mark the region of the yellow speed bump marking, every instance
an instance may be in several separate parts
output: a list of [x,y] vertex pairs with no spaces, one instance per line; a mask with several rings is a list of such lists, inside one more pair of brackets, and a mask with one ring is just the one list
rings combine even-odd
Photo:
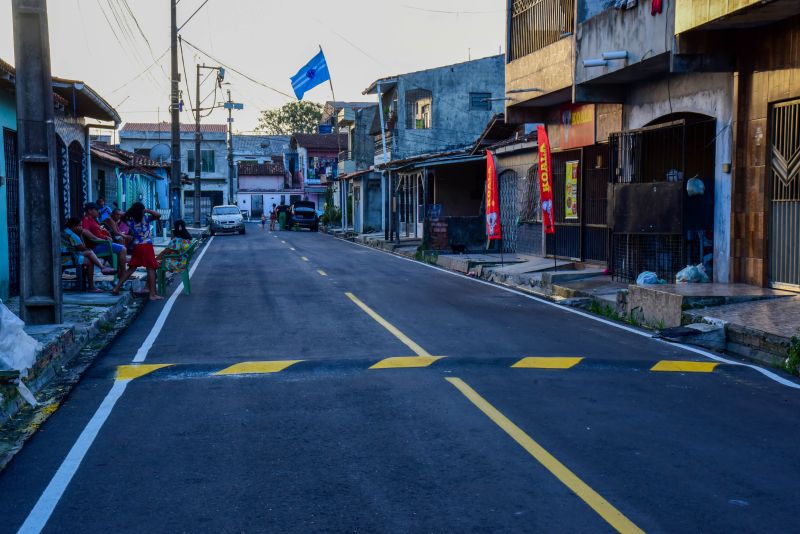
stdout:
[[322,270],[319,270],[319,268],[317,271],[320,275],[324,277],[328,275]]
[[235,364],[213,374],[216,375],[232,375],[255,374],[267,374],[280,372],[297,363],[303,360],[285,360],[283,361],[265,361],[243,362]]
[[649,370],[657,372],[682,372],[705,373],[711,373],[719,364],[715,362],[676,361],[668,360],[661,360]]
[[137,365],[122,365],[117,367],[116,376],[116,380],[132,380],[146,375],[159,369],[175,365],[173,364],[141,364]]
[[399,340],[412,350],[417,356],[428,357],[434,357],[426,351],[394,326],[370,308],[354,295],[347,291],[346,296],[372,318],[391,333]]
[[440,359],[445,358],[442,356],[410,356],[408,357],[392,357],[384,359],[373,365],[368,369],[384,369],[407,368],[422,368],[430,366],[431,364]]
[[511,366],[514,368],[525,368],[548,369],[570,369],[582,361],[584,357],[525,357]]
[[619,532],[624,533],[644,533],[641,529],[595,491],[540,445],[481,396],[460,378],[446,378],[446,380],[459,390],[462,394],[542,465],[562,483],[572,491],[606,521],[611,526]]

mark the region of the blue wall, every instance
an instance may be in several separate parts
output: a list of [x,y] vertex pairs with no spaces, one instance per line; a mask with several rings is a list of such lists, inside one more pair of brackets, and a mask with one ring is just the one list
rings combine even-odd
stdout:
[[[0,184],[0,299],[5,300],[9,297],[9,250],[7,220],[7,210],[5,164],[4,151],[0,147],[0,176],[2,176],[2,184]],[[7,128],[13,130],[17,129],[16,116],[16,103],[14,94],[0,89],[0,143],[2,143],[2,129]]]

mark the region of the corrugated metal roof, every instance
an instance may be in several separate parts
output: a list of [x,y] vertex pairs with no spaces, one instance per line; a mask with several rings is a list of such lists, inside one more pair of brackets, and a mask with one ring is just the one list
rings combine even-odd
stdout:
[[298,134],[293,134],[293,144],[307,149],[318,150],[345,150],[348,145],[347,134],[339,134],[338,142],[336,134]]
[[238,176],[285,176],[285,171],[283,163],[263,163],[263,164],[248,162],[238,162]]
[[233,135],[233,149],[236,154],[270,155],[275,154],[280,154],[288,150],[290,143],[290,136],[265,135]]
[[[171,132],[171,124],[167,122],[155,123],[127,122],[121,129],[122,132],[160,132],[167,133]],[[200,131],[204,133],[227,133],[227,125],[223,124],[200,124]],[[190,133],[195,132],[195,124],[190,124],[180,123],[180,131],[183,133]]]

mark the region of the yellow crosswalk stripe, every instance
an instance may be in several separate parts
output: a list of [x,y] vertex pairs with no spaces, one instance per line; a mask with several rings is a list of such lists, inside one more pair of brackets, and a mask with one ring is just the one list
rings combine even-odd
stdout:
[[649,370],[657,372],[682,372],[705,373],[711,373],[720,364],[715,362],[676,361],[668,360],[661,360]]
[[582,361],[584,357],[525,357],[511,366],[514,368],[525,368],[548,369],[568,369],[573,367]]
[[117,367],[116,376],[116,380],[132,380],[146,375],[159,369],[175,365],[173,364],[140,364],[136,365],[122,365]]
[[243,362],[232,365],[213,374],[216,375],[232,375],[255,374],[261,374],[278,373],[304,360],[283,360],[281,361],[265,361]]
[[430,366],[434,362],[443,358],[443,356],[410,356],[406,357],[392,357],[384,359],[373,365],[368,369],[383,369],[406,368],[422,368]]

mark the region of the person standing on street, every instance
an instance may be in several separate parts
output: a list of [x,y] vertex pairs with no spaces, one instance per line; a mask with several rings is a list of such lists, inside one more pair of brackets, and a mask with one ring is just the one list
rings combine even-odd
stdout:
[[261,219],[261,228],[262,232],[264,230],[266,226],[266,222],[267,218],[265,213],[262,212]]
[[276,203],[275,205],[273,202],[271,210],[269,214],[270,218],[270,231],[275,231],[275,227],[277,219]]
[[120,279],[111,294],[118,295],[122,286],[138,267],[144,267],[147,271],[147,282],[150,301],[163,300],[157,293],[156,286],[156,269],[158,269],[158,262],[155,256],[151,233],[151,222],[160,219],[161,214],[153,210],[146,209],[143,203],[136,201],[125,214],[125,218],[128,222],[133,240],[134,247],[132,257],[127,270]]

